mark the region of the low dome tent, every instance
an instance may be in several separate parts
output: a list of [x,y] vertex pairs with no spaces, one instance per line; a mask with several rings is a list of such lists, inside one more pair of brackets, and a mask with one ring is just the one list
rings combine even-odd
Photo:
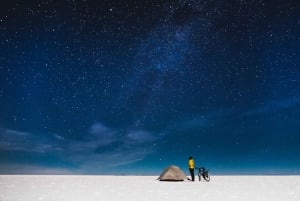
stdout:
[[182,181],[187,180],[187,176],[185,174],[179,167],[173,165],[171,166],[170,166],[166,168],[165,169],[158,178],[159,181]]

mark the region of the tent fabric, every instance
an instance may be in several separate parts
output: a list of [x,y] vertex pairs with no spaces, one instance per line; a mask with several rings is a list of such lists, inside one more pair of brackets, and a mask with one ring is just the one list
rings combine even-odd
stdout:
[[179,167],[173,165],[168,167],[161,173],[161,174],[158,178],[158,180],[163,181],[183,181],[187,179],[187,176],[185,174]]

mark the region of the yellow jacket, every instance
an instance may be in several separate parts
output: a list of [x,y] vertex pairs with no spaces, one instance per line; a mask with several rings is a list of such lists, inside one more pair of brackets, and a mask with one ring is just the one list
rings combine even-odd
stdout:
[[194,169],[195,167],[195,163],[193,159],[189,159],[188,163],[189,167],[189,168]]

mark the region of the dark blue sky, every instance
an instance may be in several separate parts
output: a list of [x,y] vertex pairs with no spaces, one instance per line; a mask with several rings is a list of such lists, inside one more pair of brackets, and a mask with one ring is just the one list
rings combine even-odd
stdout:
[[165,1],[88,1],[63,1],[47,0],[38,2],[6,0],[0,2],[0,173],[62,173],[107,174],[159,174],[167,165],[176,164],[187,172],[187,157],[194,156],[197,165],[209,168],[213,174],[300,174],[300,42],[300,5],[296,0],[250,1],[236,0],[231,1],[189,0]]

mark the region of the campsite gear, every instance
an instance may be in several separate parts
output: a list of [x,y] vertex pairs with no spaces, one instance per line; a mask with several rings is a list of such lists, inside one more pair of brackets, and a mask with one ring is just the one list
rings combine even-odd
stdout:
[[182,181],[187,180],[187,177],[183,171],[178,167],[173,165],[174,166],[170,166],[165,169],[158,178],[157,180],[164,181]]
[[196,167],[197,170],[198,168],[198,173],[199,181],[201,181],[201,177],[203,177],[204,180],[208,182],[210,181],[210,177],[208,169],[206,169],[203,167]]

